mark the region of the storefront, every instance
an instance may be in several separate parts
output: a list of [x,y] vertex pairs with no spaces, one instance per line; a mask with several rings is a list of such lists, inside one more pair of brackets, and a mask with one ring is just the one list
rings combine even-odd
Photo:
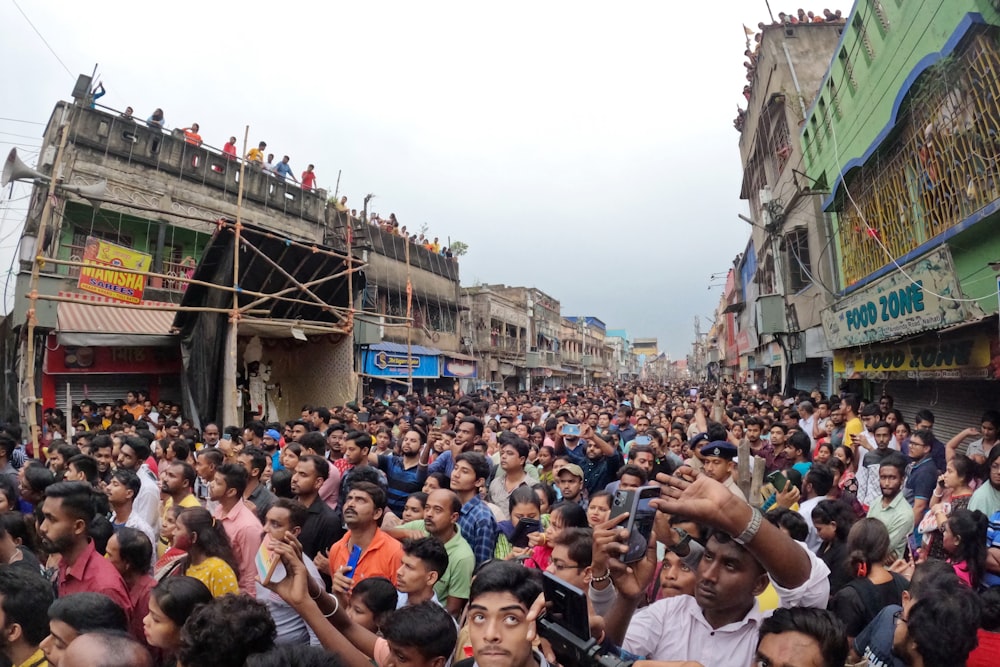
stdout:
[[434,381],[441,378],[441,350],[417,345],[408,345],[389,342],[382,342],[362,349],[362,368],[367,388],[378,396],[398,390],[412,378],[414,393],[424,393],[438,385]]
[[476,358],[469,355],[445,352],[441,359],[441,379],[449,379],[453,381],[451,389],[459,388],[465,393],[472,393],[475,389],[478,373],[478,364]]

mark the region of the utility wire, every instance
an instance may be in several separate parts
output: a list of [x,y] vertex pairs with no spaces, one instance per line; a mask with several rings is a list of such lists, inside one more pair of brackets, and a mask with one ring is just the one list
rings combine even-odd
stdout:
[[52,54],[71,78],[73,77],[73,73],[62,60],[44,37],[31,21],[20,6],[18,5],[17,0],[12,0],[14,5],[37,35]]

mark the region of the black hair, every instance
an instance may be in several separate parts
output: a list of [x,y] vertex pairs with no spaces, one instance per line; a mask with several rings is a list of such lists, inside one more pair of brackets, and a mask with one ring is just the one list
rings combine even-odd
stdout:
[[271,506],[269,510],[275,508],[284,509],[289,512],[289,522],[292,527],[303,527],[308,518],[308,511],[306,507],[297,501],[289,498],[279,497],[275,501]]
[[801,431],[796,431],[790,435],[786,441],[786,445],[790,446],[802,452],[802,455],[805,459],[807,461],[811,460],[811,442],[809,436]]
[[870,571],[873,564],[885,562],[890,548],[890,539],[888,531],[884,523],[877,518],[863,518],[854,524],[849,532],[847,546],[851,574],[857,575],[860,570],[859,566],[863,564],[866,571]]
[[298,442],[304,449],[310,449],[314,451],[317,456],[324,457],[327,450],[326,438],[323,434],[317,431],[312,431],[299,437]]
[[321,646],[316,646],[296,644],[278,644],[268,651],[250,655],[245,663],[246,667],[341,667],[345,663],[335,654],[329,652]]
[[133,502],[138,495],[141,488],[141,482],[137,474],[132,470],[125,468],[118,468],[112,472],[112,479],[118,480],[120,483],[133,493]]
[[475,417],[470,416],[462,419],[460,423],[466,423],[471,424],[474,426],[476,437],[482,437],[485,428],[484,424],[482,420]]
[[194,468],[186,461],[178,460],[176,459],[170,462],[169,466],[182,466],[182,477],[188,485],[193,488],[196,482],[197,474]]
[[26,643],[35,647],[49,634],[48,618],[38,611],[49,608],[54,598],[52,585],[37,572],[27,573],[18,568],[0,567],[0,603],[7,625],[15,623],[21,626]]
[[825,610],[803,607],[776,609],[773,614],[762,622],[759,629],[758,648],[762,638],[770,634],[777,634],[792,632],[803,634],[815,640],[819,647],[819,652],[823,659],[823,667],[842,667],[847,660],[848,652],[847,631],[842,621],[834,614]]
[[403,553],[414,557],[422,561],[427,569],[437,572],[439,581],[447,569],[449,562],[448,554],[442,542],[434,536],[429,536],[416,539],[408,539],[403,542]]
[[206,461],[217,468],[223,464],[224,460],[224,455],[218,448],[212,447],[201,449],[197,454],[197,457]]
[[541,575],[538,570],[527,568],[517,562],[492,560],[486,563],[480,568],[473,579],[471,584],[469,601],[470,605],[474,605],[477,599],[484,595],[492,593],[508,593],[514,596],[523,606],[526,610],[531,608],[535,600],[542,591]]
[[562,517],[564,528],[588,528],[589,524],[586,513],[582,506],[578,503],[567,501],[563,501],[550,508],[550,516],[554,513],[558,511]]
[[187,667],[243,667],[250,655],[269,651],[275,646],[276,626],[266,605],[246,595],[226,594],[196,608],[182,627],[180,646],[177,652],[178,662]]
[[67,469],[71,465],[84,475],[86,481],[94,486],[98,479],[98,465],[96,459],[90,456],[78,453],[67,460]]
[[812,509],[811,518],[814,522],[825,524],[835,523],[836,541],[846,543],[847,538],[855,519],[855,515],[851,507],[839,500],[823,499]]
[[508,512],[512,512],[515,506],[519,504],[532,504],[541,511],[541,503],[532,486],[523,485],[516,488],[509,497],[508,504]]
[[403,607],[392,614],[382,633],[387,642],[399,646],[415,648],[425,660],[440,657],[447,658],[454,652],[457,641],[457,632],[454,621],[443,607],[430,601],[426,601],[420,604]]
[[164,578],[152,589],[150,594],[166,617],[179,627],[183,626],[186,621],[196,607],[209,602],[213,597],[211,592],[203,582],[190,576],[171,576]]
[[563,529],[554,539],[554,544],[567,547],[571,559],[577,563],[578,569],[588,567],[592,564],[593,546],[593,530],[589,528],[572,527]]
[[330,474],[330,466],[328,462],[320,456],[316,455],[304,455],[300,457],[299,463],[306,462],[311,462],[314,466],[317,477],[324,479],[328,479]]
[[122,446],[128,446],[133,450],[140,465],[151,455],[151,450],[149,444],[144,438],[137,436],[126,436],[122,442]]
[[[968,656],[978,643],[977,636],[980,623],[980,604],[974,592],[966,586],[957,586],[919,600],[910,607],[906,622],[908,639],[913,641],[926,667],[949,667],[965,664]],[[943,640],[942,627],[947,627],[947,639]]]
[[68,462],[69,459],[80,453],[79,449],[62,441],[58,441],[58,444],[53,443],[48,447],[50,455],[53,453],[59,454],[63,458],[64,462]]
[[849,463],[853,463],[855,458],[855,454],[851,447],[841,444],[836,447],[833,452],[835,456],[838,450],[843,450]]
[[425,508],[427,500],[428,494],[421,491],[410,493],[408,499],[414,499],[420,504],[421,508]]
[[92,486],[86,482],[69,481],[51,484],[46,490],[46,499],[60,499],[62,508],[76,519],[82,519],[89,525],[97,514],[96,492]]
[[770,510],[764,515],[765,519],[777,527],[785,529],[790,537],[796,541],[803,542],[807,539],[809,533],[808,526],[805,520],[799,513],[783,507],[778,507]]
[[257,447],[246,447],[240,452],[239,456],[246,456],[250,457],[250,467],[255,470],[259,470],[258,479],[264,472],[266,468],[269,456],[264,450]]
[[152,557],[152,551],[153,547],[148,536],[139,530],[125,526],[120,528],[115,532],[118,540],[120,555],[123,561],[135,572],[148,573]]
[[180,460],[185,461],[189,458],[191,450],[185,439],[180,438],[176,438],[169,441],[168,448],[173,449],[175,460]]
[[[35,460],[25,464],[23,478],[25,483],[31,491],[39,495],[44,495],[50,486],[56,483],[55,477],[51,471],[39,461]],[[1000,452],[1000,447],[996,449]]]
[[216,474],[221,476],[226,484],[227,490],[232,489],[236,490],[236,497],[241,500],[248,483],[249,474],[243,465],[236,463],[225,463],[218,467]]
[[[233,553],[229,539],[220,521],[215,520],[209,511],[201,507],[193,507],[186,509],[177,515],[177,521],[182,521],[187,531],[196,534],[197,538],[192,547],[200,550],[208,557],[218,557],[229,565],[236,576],[240,571],[238,563]],[[190,564],[190,550],[184,561],[182,574],[186,573],[187,568]]]
[[8,508],[12,510],[18,508],[18,490],[11,476],[5,475],[0,475],[0,495],[4,496],[7,502]]
[[930,423],[933,425],[935,422],[935,417],[932,411],[926,408],[917,411],[915,417],[916,421],[925,421]]
[[819,463],[814,463],[805,476],[805,482],[811,485],[816,496],[826,496],[830,491],[833,485],[834,480],[834,476],[833,472],[829,466]]
[[75,630],[79,634],[100,630],[114,630],[127,631],[128,623],[125,611],[108,597],[102,594],[93,592],[82,592],[59,597],[48,608],[48,619],[61,621]]
[[1000,587],[994,586],[988,588],[980,593],[981,613],[981,628],[989,632],[1000,632]]
[[956,563],[964,562],[968,571],[973,589],[977,589],[983,581],[987,556],[987,532],[989,525],[988,517],[979,510],[955,509],[947,520],[947,524],[957,541],[957,550],[952,556],[952,561]]
[[369,482],[352,480],[348,488],[347,493],[354,491],[362,492],[370,497],[376,509],[381,510],[385,510],[387,503],[387,495],[385,490],[380,486]]
[[959,586],[961,583],[952,565],[946,561],[935,559],[928,559],[915,565],[908,589],[911,600],[918,600],[927,595],[932,595],[938,590]]
[[477,480],[481,479],[485,480],[489,478],[490,472],[490,466],[485,456],[477,452],[470,451],[459,454],[455,459],[455,463],[463,461],[470,465],[474,470]]
[[361,449],[369,449],[373,446],[372,437],[371,435],[362,431],[354,430],[346,433],[343,438],[343,443],[353,442]]
[[528,443],[519,437],[513,436],[505,439],[500,448],[507,447],[514,449],[518,457],[525,459],[527,458],[530,449]]
[[386,490],[386,482],[383,477],[381,471],[372,466],[363,466],[361,468],[356,467],[351,470],[351,474],[347,477],[346,486],[343,481],[340,489],[345,499],[347,494],[356,484],[363,482],[370,484]]
[[646,470],[634,464],[627,464],[618,469],[617,478],[619,481],[623,476],[628,475],[636,477],[641,480],[640,485],[645,485],[648,480],[648,475]]
[[860,409],[860,398],[857,394],[851,393],[845,393],[840,396],[841,401],[847,405],[853,413],[857,414]]
[[386,616],[397,608],[398,592],[390,580],[384,577],[369,577],[362,580],[355,585],[352,592],[352,597],[357,596],[360,600],[372,613],[376,623],[380,628],[385,625]]
[[285,469],[273,470],[271,481],[271,490],[273,494],[279,498],[283,498],[290,499],[295,497],[291,489],[291,485],[292,471]]
[[892,467],[897,469],[901,478],[905,476],[905,472],[907,465],[907,461],[900,453],[893,451],[882,459],[879,464],[879,469],[886,467]]

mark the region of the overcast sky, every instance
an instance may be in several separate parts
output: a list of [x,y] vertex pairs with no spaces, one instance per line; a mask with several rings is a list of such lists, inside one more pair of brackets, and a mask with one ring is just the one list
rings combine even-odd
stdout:
[[[205,142],[218,147],[249,124],[251,142],[266,140],[271,151],[289,155],[296,174],[315,162],[320,186],[333,190],[340,169],[340,191],[359,209],[365,192],[377,194],[372,209],[414,229],[427,222],[431,235],[466,242],[471,249],[461,262],[462,285],[488,282],[535,286],[561,300],[563,315],[592,315],[637,337],[658,337],[661,350],[679,359],[689,352],[696,314],[707,329],[722,287],[709,288],[711,274],[726,271],[745,244],[749,228],[735,216],[747,209],[739,197],[741,171],[734,120],[745,80],[743,27],[768,20],[765,1],[721,0],[714,2],[313,2],[85,2],[0,0],[0,62],[5,73],[0,125],[0,153],[16,145],[33,165],[43,127],[7,119],[46,122],[57,100],[69,98],[77,73],[90,73],[96,63],[108,94],[99,102],[119,109],[131,104],[143,119],[160,106],[170,128],[198,122]],[[0,272],[9,266],[26,201],[5,202],[0,213]],[[848,11],[851,2],[831,0],[827,7]]]

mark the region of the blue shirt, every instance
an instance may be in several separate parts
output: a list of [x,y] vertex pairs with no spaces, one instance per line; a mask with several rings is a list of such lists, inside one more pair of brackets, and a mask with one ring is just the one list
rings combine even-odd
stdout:
[[379,455],[378,460],[378,468],[385,472],[387,477],[387,499],[389,507],[396,515],[401,517],[408,497],[413,493],[421,490],[426,479],[428,470],[427,466],[416,465],[408,469],[404,467],[404,458],[396,455]]
[[458,522],[462,535],[466,539],[474,554],[477,566],[493,558],[498,525],[492,512],[489,508],[478,496],[475,496],[462,506]]
[[291,176],[293,172],[290,166],[286,163],[282,161],[277,164],[274,168],[274,172],[280,176],[284,178]]
[[428,467],[428,473],[441,472],[450,478],[450,476],[454,467],[454,461],[451,450],[446,450],[439,455]]

